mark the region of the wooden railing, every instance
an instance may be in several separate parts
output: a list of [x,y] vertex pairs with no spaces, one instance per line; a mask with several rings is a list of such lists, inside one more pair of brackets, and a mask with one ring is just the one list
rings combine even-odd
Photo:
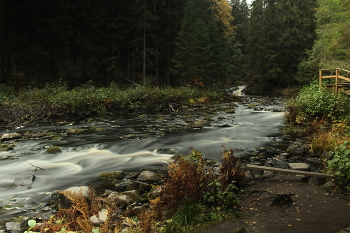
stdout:
[[[338,94],[340,93],[340,89],[344,87],[350,88],[350,71],[343,69],[337,68],[335,69],[320,69],[319,72],[319,86],[325,86],[329,88],[332,88],[333,93]],[[323,79],[331,79],[330,83],[329,83],[325,85],[322,84]],[[323,74],[328,73],[328,76]]]

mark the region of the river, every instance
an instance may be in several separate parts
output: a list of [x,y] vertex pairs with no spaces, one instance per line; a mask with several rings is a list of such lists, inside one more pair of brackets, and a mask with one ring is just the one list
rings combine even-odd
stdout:
[[[190,129],[173,127],[186,124],[180,116],[175,117],[159,114],[139,116],[135,115],[128,115],[116,116],[115,120],[87,123],[78,123],[59,126],[43,126],[19,128],[12,131],[23,134],[27,132],[50,132],[58,134],[72,128],[86,129],[86,133],[47,140],[41,137],[15,141],[16,146],[13,151],[0,152],[0,206],[19,206],[13,208],[0,210],[0,219],[8,221],[18,215],[26,213],[22,210],[45,210],[44,204],[51,199],[51,193],[55,190],[60,190],[79,185],[91,185],[99,182],[99,175],[103,172],[120,170],[127,171],[133,171],[154,166],[166,166],[171,160],[172,154],[157,154],[157,148],[175,148],[182,154],[188,153],[190,147],[200,150],[207,159],[220,161],[223,152],[222,145],[225,145],[227,149],[233,149],[238,156],[243,153],[258,147],[270,145],[279,141],[282,134],[281,127],[283,120],[284,112],[258,111],[248,108],[246,104],[239,104],[234,114],[220,112],[208,114],[214,119],[210,127],[205,127],[201,129]],[[27,189],[13,186],[16,177],[22,177],[34,174],[36,178],[31,188]],[[45,149],[52,145],[60,146],[63,153],[55,154],[48,154]],[[137,135],[148,135],[144,138],[126,139],[122,137],[130,134]],[[94,127],[100,129],[92,133],[88,131]],[[229,127],[216,127],[226,123]],[[1,135],[7,132],[0,132]]]

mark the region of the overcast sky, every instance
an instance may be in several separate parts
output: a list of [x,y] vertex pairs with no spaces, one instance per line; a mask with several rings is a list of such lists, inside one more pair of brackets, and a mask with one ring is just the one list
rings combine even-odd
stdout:
[[254,0],[246,0],[246,1],[248,5],[252,3],[251,2]]

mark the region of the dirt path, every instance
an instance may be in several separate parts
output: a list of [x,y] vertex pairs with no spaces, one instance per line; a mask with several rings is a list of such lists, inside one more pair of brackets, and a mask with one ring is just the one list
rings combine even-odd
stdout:
[[[262,232],[273,233],[336,233],[350,227],[350,202],[336,197],[328,193],[324,188],[312,186],[302,181],[300,176],[281,174],[277,174],[266,179],[258,181],[254,181],[254,183],[250,188],[248,198],[241,203],[243,218],[232,220],[222,224],[217,224],[212,226],[205,230],[200,231],[200,233],[224,233],[235,232],[240,228],[245,228],[246,232],[251,233],[258,233]],[[277,195],[286,199],[291,198],[289,204],[278,205],[272,206],[271,203]]]

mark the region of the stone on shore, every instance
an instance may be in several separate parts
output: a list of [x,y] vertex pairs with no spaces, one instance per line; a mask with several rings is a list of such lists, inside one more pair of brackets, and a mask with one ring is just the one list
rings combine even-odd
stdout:
[[289,168],[293,170],[306,171],[310,171],[310,166],[308,164],[304,163],[289,163]]

